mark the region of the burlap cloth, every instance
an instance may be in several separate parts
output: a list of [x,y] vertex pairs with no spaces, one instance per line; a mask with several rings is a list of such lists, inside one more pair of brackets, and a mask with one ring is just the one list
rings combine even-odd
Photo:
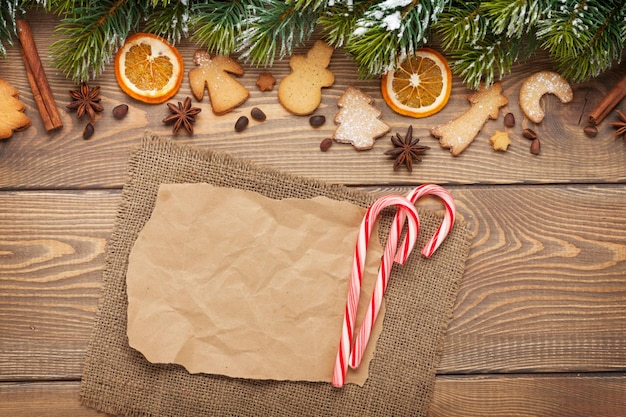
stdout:
[[[125,280],[129,254],[137,236],[152,212],[159,184],[205,182],[215,185],[251,190],[276,199],[291,197],[308,198],[320,195],[368,207],[375,199],[369,194],[267,169],[224,154],[187,147],[147,135],[130,160],[127,182],[123,189],[121,206],[107,248],[103,281],[103,293],[87,352],[80,394],[83,404],[111,414],[132,416],[425,416],[434,389],[435,373],[442,351],[442,340],[453,306],[469,249],[467,227],[458,220],[447,239],[430,260],[425,258],[418,252],[442,221],[438,213],[420,211],[421,228],[418,245],[405,265],[395,265],[386,293],[387,305],[384,325],[370,369],[370,377],[363,388],[350,383],[340,390],[328,383],[315,383],[247,380],[204,374],[189,374],[182,366],[150,364],[140,353],[129,347],[126,332],[127,302]],[[387,230],[392,215],[388,211],[381,221],[381,230]]]

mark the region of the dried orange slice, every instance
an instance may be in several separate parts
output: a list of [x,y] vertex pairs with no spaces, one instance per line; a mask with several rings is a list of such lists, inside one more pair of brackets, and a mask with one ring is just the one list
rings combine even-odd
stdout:
[[391,70],[383,75],[381,87],[383,97],[389,107],[400,114],[417,118],[427,117],[440,111],[446,104],[450,95],[452,84],[452,77],[450,68],[445,58],[439,53],[429,48],[421,48],[412,56],[406,58],[395,70]]
[[115,58],[115,73],[117,81],[121,89],[130,96],[143,102],[156,104],[164,102],[176,94],[182,82],[184,71],[183,60],[178,50],[161,37],[147,33],[137,33],[127,38],[126,42],[118,51]]

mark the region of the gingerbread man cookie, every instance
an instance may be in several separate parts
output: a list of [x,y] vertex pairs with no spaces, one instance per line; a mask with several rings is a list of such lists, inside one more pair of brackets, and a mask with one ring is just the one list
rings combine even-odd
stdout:
[[0,78],[0,139],[7,139],[11,137],[14,131],[24,130],[31,125],[31,121],[29,117],[24,114],[25,104],[18,99],[18,91],[6,81]]
[[249,91],[235,79],[230,75],[241,76],[244,74],[244,70],[238,62],[230,57],[217,55],[213,57],[204,50],[197,50],[194,55],[194,61],[197,67],[189,71],[189,80],[192,93],[197,100],[201,101],[204,95],[205,88],[207,89],[213,112],[217,115],[222,115],[229,112],[246,101],[249,96]]
[[332,72],[327,69],[334,49],[323,41],[317,41],[306,55],[293,55],[290,59],[290,64],[291,72],[280,82],[278,90],[278,97],[281,104],[289,111],[297,115],[307,115],[313,113],[317,108],[321,102],[322,94],[322,88],[331,86],[334,82],[334,76]]

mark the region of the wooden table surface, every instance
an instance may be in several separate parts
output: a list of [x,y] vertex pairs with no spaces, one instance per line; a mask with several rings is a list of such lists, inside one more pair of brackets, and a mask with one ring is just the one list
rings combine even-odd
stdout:
[[[624,64],[589,82],[573,85],[574,101],[564,106],[553,96],[545,96],[542,102],[548,116],[538,126],[525,119],[517,103],[522,80],[536,70],[553,68],[546,56],[535,57],[503,80],[504,93],[510,100],[498,119],[487,123],[472,145],[458,157],[452,157],[429,133],[430,128],[459,116],[468,107],[466,87],[455,76],[451,99],[444,111],[423,120],[396,115],[382,100],[379,80],[357,80],[355,66],[344,52],[336,49],[330,67],[337,81],[325,91],[318,113],[327,116],[326,125],[313,130],[306,117],[292,116],[278,104],[276,90],[261,93],[254,85],[258,74],[266,69],[247,66],[241,81],[250,91],[249,101],[225,116],[214,116],[206,99],[197,105],[202,108],[193,135],[177,134],[161,122],[168,113],[166,105],[145,105],[126,96],[117,85],[111,63],[91,85],[100,85],[104,111],[96,121],[96,132],[90,140],[81,139],[86,119],[79,120],[65,108],[75,84],[52,67],[49,54],[56,17],[40,14],[30,18],[37,45],[65,125],[61,130],[47,134],[38,115],[17,46],[9,48],[7,60],[0,60],[0,76],[18,89],[33,126],[0,143],[0,416],[90,416],[103,415],[80,405],[79,388],[84,357],[98,304],[106,243],[114,223],[129,156],[147,130],[183,144],[228,152],[269,167],[377,193],[404,192],[421,183],[439,183],[451,191],[472,235],[472,246],[437,375],[431,416],[626,416],[626,141],[612,137],[615,111],[599,127],[599,135],[591,140],[582,133],[588,113],[625,72]],[[333,133],[338,96],[351,84],[369,93],[393,130],[368,151],[358,152],[349,145],[336,144],[326,153],[319,151],[319,142]],[[409,124],[430,150],[410,175],[406,170],[395,171],[383,152],[391,147],[390,133],[405,133]],[[510,131],[512,143],[507,152],[495,152],[488,140],[495,130],[504,130],[502,114],[511,111],[518,121]],[[257,105],[269,116],[265,123],[252,122],[244,132],[234,133],[234,122]],[[535,130],[543,143],[540,156],[530,155],[529,141],[520,135],[525,126]],[[122,102],[130,106],[129,116],[120,121],[112,118],[111,109]],[[192,68],[195,44],[179,44],[187,68]],[[278,80],[288,73],[288,59],[277,61],[271,71]],[[173,102],[191,96],[187,76]],[[441,209],[434,199],[424,206]],[[626,112],[626,101],[617,107]]]

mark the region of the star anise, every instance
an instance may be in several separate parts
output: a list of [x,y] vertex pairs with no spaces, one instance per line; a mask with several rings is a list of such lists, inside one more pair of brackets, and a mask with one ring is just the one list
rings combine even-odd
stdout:
[[202,109],[191,106],[191,98],[187,97],[183,103],[179,102],[175,105],[171,103],[167,103],[168,108],[172,114],[162,120],[167,124],[174,123],[173,132],[176,133],[183,126],[189,133],[193,133],[193,125],[195,122],[195,117]]
[[84,114],[88,114],[91,119],[94,120],[97,112],[102,112],[104,108],[100,103],[101,99],[98,97],[100,90],[99,86],[92,88],[89,87],[87,83],[83,82],[77,90],[70,91],[69,93],[73,101],[66,106],[68,109],[76,111],[77,118],[80,119]]
[[622,135],[624,136],[624,140],[626,140],[626,115],[620,111],[616,110],[621,120],[619,121],[610,123],[612,126],[617,128],[618,129],[614,132],[614,136],[618,136]]
[[413,132],[412,125],[410,125],[404,138],[401,137],[397,132],[396,135],[391,137],[391,141],[394,147],[384,153],[395,158],[394,166],[393,167],[396,171],[401,165],[405,164],[409,172],[412,172],[413,161],[421,162],[421,155],[431,148],[427,146],[417,145],[420,139],[418,138],[413,139]]

